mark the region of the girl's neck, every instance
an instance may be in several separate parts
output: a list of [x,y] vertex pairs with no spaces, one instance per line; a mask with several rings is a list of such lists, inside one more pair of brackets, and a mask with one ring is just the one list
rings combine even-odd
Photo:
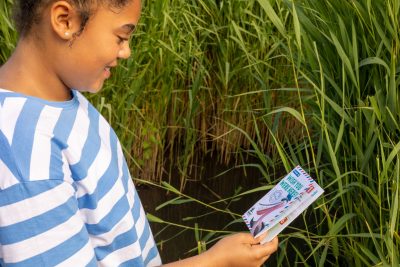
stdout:
[[62,83],[52,67],[53,66],[52,57],[52,51],[50,51],[44,47],[40,47],[38,40],[34,40],[34,38],[24,38],[18,42],[16,49],[10,58],[0,69],[0,88],[2,88],[51,101],[62,101],[69,100],[71,97],[70,89]]

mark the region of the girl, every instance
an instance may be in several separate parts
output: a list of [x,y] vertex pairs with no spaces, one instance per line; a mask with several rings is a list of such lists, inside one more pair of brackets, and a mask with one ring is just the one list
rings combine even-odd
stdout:
[[[131,180],[119,141],[110,126],[80,92],[98,92],[120,59],[128,58],[131,52],[128,41],[139,20],[141,5],[140,0],[20,0],[15,3],[15,19],[20,38],[13,55],[0,69],[0,145],[0,266],[161,266],[161,260],[137,193]],[[249,234],[240,233],[224,238],[203,254],[168,264],[172,266],[260,266],[277,248],[277,239],[263,245],[258,244],[262,237],[255,239]]]

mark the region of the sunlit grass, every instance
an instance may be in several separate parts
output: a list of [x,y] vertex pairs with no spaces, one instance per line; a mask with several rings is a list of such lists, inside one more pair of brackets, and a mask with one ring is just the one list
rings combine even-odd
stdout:
[[0,17],[1,15],[0,24],[0,64],[6,61],[6,60],[10,55],[15,46],[17,36],[13,26],[12,25],[11,16],[10,5],[12,1],[10,0],[4,0],[0,2]]
[[[107,85],[102,95],[112,104],[112,120],[127,149],[127,154],[131,155],[130,165],[135,176],[159,181],[163,174],[170,174],[168,162],[174,162],[174,168],[180,168],[180,187],[183,188],[187,180],[200,179],[202,170],[195,165],[207,154],[213,154],[219,162],[242,161],[236,155],[243,148],[249,148],[250,144],[249,139],[239,132],[231,129],[230,123],[242,128],[254,139],[256,134],[253,115],[268,112],[277,105],[290,105],[295,92],[281,88],[292,86],[290,66],[281,46],[282,37],[277,35],[272,23],[268,19],[261,6],[255,1],[220,1],[204,0],[200,1],[178,1],[173,4],[163,1],[146,1],[139,28],[132,42],[133,57],[124,63]],[[261,144],[266,153],[276,149],[271,145],[268,131],[264,124],[258,124],[259,132],[265,137]],[[280,132],[291,131],[275,115],[267,119],[276,126],[274,130]]]

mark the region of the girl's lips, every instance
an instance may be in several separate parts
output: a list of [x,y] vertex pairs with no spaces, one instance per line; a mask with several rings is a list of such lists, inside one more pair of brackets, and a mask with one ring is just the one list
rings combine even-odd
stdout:
[[108,79],[111,75],[110,67],[105,67],[104,70],[104,74],[106,79]]

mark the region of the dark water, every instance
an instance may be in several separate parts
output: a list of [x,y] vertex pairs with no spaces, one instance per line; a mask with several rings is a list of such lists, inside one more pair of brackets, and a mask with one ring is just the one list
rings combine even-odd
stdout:
[[[225,173],[217,177],[214,177],[224,172],[229,168],[210,159],[204,162],[205,170],[201,181],[188,181],[186,185],[184,193],[192,197],[208,203],[224,198],[233,196],[238,189],[242,188],[241,192],[258,187],[267,183],[257,168],[246,168],[246,172],[241,168],[236,168]],[[199,228],[219,230],[223,230],[226,225],[233,220],[232,216],[219,212],[198,218],[194,220],[183,221],[184,218],[191,217],[197,217],[213,210],[192,202],[178,205],[169,205],[155,212],[157,206],[178,196],[172,193],[168,193],[163,189],[142,185],[137,187],[140,196],[144,207],[146,211],[166,221],[177,223],[192,227],[197,222]],[[151,223],[152,230],[157,242],[162,242],[158,245],[163,262],[169,262],[190,256],[195,255],[198,251],[188,252],[197,247],[194,231],[189,230],[179,234],[183,229],[178,227],[170,226],[166,228],[166,224]],[[238,214],[242,214],[250,208],[257,200],[263,196],[266,192],[257,192],[242,197],[238,200],[230,203],[220,203],[217,207],[223,209],[228,206],[230,211]],[[227,230],[236,231],[248,231],[246,225],[241,221],[227,228]],[[202,231],[201,235],[204,237],[207,233]]]

